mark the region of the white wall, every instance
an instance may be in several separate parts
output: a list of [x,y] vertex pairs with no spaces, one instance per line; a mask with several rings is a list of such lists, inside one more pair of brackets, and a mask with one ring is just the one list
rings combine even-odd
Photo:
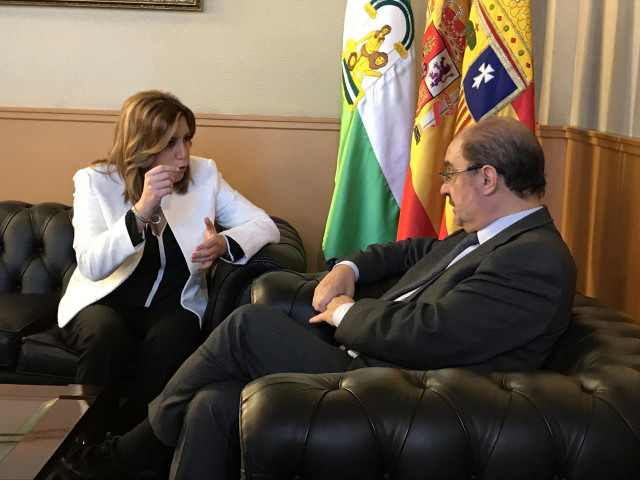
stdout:
[[[124,99],[140,89],[159,88],[171,91],[198,113],[323,117],[339,118],[341,101],[339,67],[346,0],[204,0],[204,12],[187,12],[121,9],[17,6],[0,5],[0,106],[100,109],[119,109]],[[426,0],[412,1],[416,19],[416,42],[420,43],[425,22]]]

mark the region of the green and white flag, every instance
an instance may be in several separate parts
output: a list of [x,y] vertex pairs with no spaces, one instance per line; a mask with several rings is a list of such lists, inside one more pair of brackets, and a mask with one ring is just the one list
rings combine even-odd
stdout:
[[409,0],[349,0],[346,7],[342,61],[342,85],[343,99],[339,148],[334,191],[323,241],[323,250],[326,259],[347,255],[370,244],[395,240],[403,188],[410,157],[411,133],[414,125],[416,102],[416,75],[413,44],[414,34],[413,17]]

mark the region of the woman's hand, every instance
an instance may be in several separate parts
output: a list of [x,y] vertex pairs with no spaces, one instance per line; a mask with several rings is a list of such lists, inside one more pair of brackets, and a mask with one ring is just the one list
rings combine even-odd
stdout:
[[218,235],[214,225],[208,217],[204,218],[205,228],[205,239],[203,243],[197,246],[191,256],[191,261],[195,263],[199,263],[197,269],[202,270],[207,268],[212,265],[213,261],[218,257],[227,253],[227,242],[223,235]]
[[165,196],[171,194],[173,190],[173,185],[179,174],[179,170],[178,166],[160,165],[150,169],[145,173],[143,189],[140,199],[135,205],[136,210],[146,219],[150,219],[156,210],[160,205],[161,199]]

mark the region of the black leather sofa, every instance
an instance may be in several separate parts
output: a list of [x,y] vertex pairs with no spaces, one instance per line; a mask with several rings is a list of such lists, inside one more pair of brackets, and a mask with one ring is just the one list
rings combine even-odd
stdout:
[[[542,370],[530,372],[480,373],[457,368],[428,371],[406,371],[389,368],[368,368],[337,374],[276,374],[251,382],[243,391],[240,416],[243,479],[311,479],[486,480],[596,480],[640,480],[640,322],[608,307],[597,300],[576,293],[570,326],[558,341]],[[313,275],[284,272],[267,273],[253,284],[253,301],[277,305],[304,325],[311,314],[309,303],[317,281]],[[355,293],[360,296],[379,295],[385,286],[369,285]],[[313,330],[320,335],[331,335],[330,330]]]
[[[78,355],[64,343],[57,326],[57,306],[76,264],[73,248],[72,208],[58,203],[42,203],[34,205],[18,201],[0,201],[0,383],[55,384],[74,383]],[[278,244],[267,245],[242,266],[220,262],[208,272],[210,299],[203,321],[203,336],[207,334],[237,306],[250,301],[250,289],[252,281],[264,272],[285,268],[300,271],[306,271],[306,257],[302,242],[296,230],[284,220],[274,217],[282,238]]]

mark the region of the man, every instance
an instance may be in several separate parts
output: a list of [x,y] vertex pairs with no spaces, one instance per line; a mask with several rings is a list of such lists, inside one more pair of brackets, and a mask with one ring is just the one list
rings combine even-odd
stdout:
[[[477,123],[458,134],[447,150],[441,192],[454,208],[455,222],[463,228],[442,241],[424,238],[371,246],[344,259],[317,285],[312,304],[319,313],[309,321],[334,324],[336,345],[329,344],[312,335],[279,310],[261,304],[241,307],[226,319],[176,373],[159,397],[150,404],[148,419],[126,435],[80,451],[69,457],[70,464],[86,478],[128,478],[141,478],[157,461],[159,452],[175,450],[171,478],[224,478],[239,474],[235,463],[227,469],[227,458],[237,448],[239,395],[244,385],[256,378],[279,372],[327,373],[369,366],[392,366],[410,369],[431,369],[456,366],[489,371],[539,369],[556,338],[568,327],[576,276],[574,261],[540,199],[544,191],[544,156],[534,134],[513,119],[496,118]],[[397,284],[380,299],[353,300],[356,281],[373,281],[391,273],[405,273]]]

